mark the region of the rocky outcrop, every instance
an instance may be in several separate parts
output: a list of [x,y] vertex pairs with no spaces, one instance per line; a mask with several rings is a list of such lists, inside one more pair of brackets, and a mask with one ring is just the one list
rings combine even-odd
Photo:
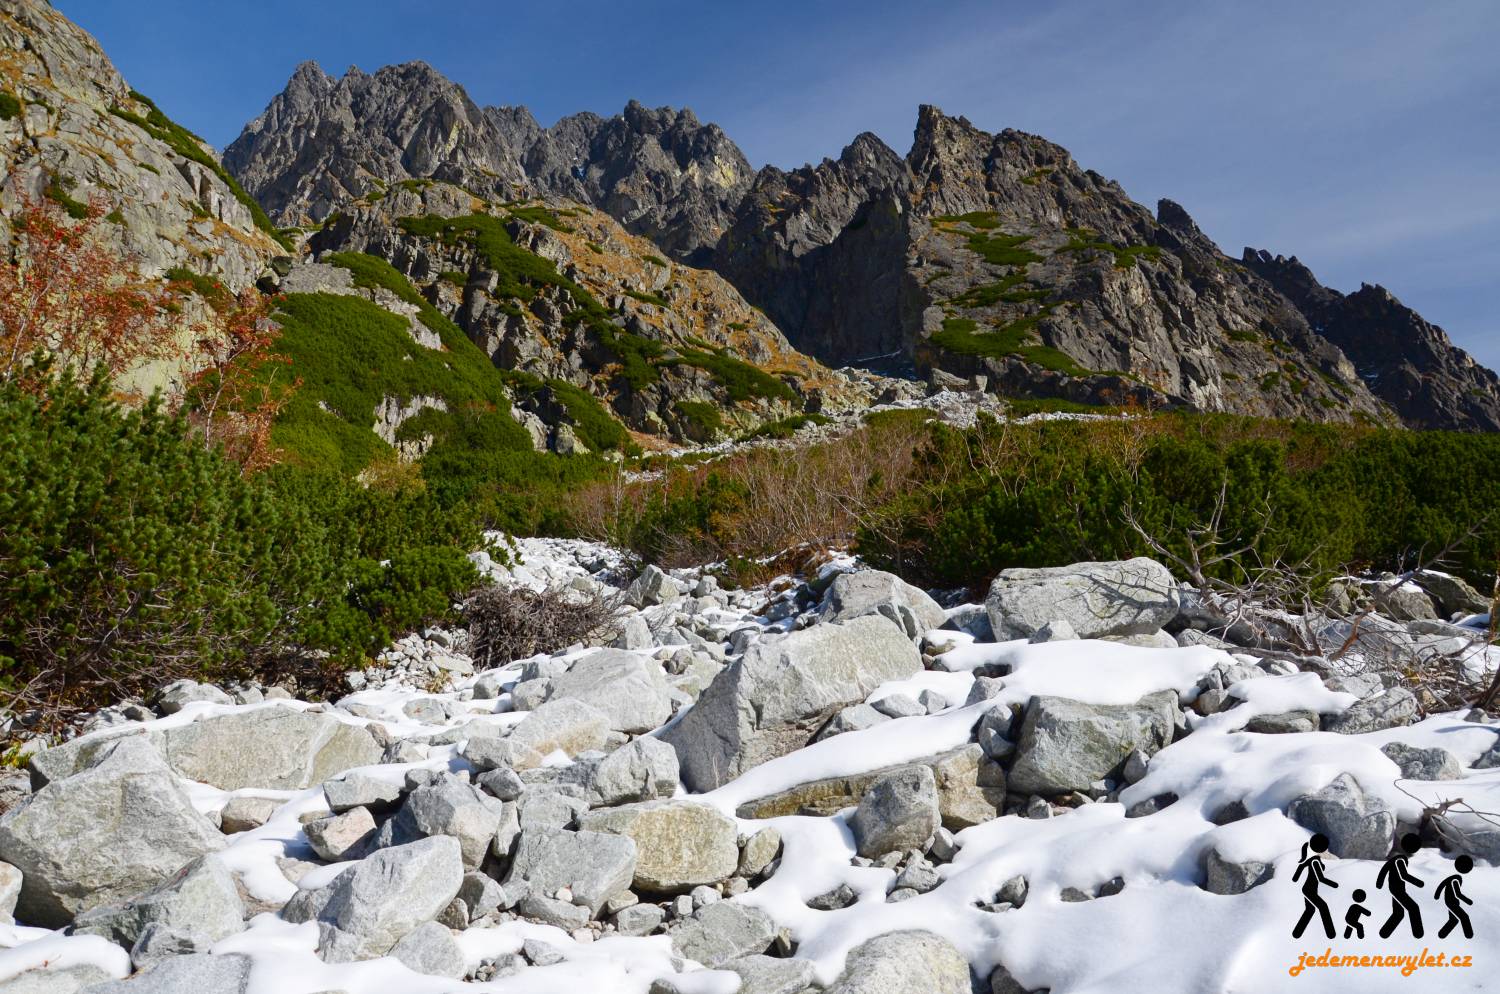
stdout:
[[131,89],[93,38],[43,0],[6,0],[0,7],[0,44],[7,56],[0,70],[0,91],[17,102],[17,112],[0,119],[0,238],[10,239],[10,221],[24,201],[61,203],[75,210],[97,199],[108,219],[99,229],[146,276],[159,275],[176,265],[220,278],[236,291],[254,283],[271,257],[286,250],[276,243],[270,221],[219,165],[212,148],[174,123],[145,97]]
[[1163,199],[1155,214],[1051,141],[1012,129],[992,134],[928,105],[920,108],[911,149],[904,157],[867,132],[854,139],[837,158],[787,171],[769,165],[755,173],[725,132],[683,110],[649,110],[633,102],[613,118],[578,113],[542,130],[524,108],[478,108],[460,88],[421,62],[333,79],[306,64],[225,154],[229,164],[284,222],[322,221],[359,200],[431,179],[457,183],[487,199],[528,194],[568,198],[606,212],[673,259],[714,268],[775,323],[796,348],[823,361],[973,384],[999,394],[1089,405],[1173,406],[1267,416],[1491,430],[1500,416],[1496,378],[1383,290],[1371,287],[1346,297],[1320,287],[1303,268],[1255,252],[1238,261],[1224,255],[1179,205]]
[[1350,357],[1359,376],[1376,396],[1391,406],[1408,426],[1419,428],[1465,427],[1489,431],[1500,430],[1500,378],[1450,342],[1446,333],[1403,304],[1384,286],[1365,284],[1349,295],[1321,285],[1307,267],[1297,260],[1246,247],[1242,262],[1268,281],[1297,306],[1311,326]]

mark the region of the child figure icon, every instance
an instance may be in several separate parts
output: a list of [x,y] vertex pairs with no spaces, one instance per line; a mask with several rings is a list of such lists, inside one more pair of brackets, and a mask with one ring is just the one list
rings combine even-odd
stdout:
[[1324,885],[1336,889],[1338,884],[1326,878],[1321,855],[1329,849],[1329,838],[1318,832],[1303,847],[1300,861],[1292,877],[1293,883],[1306,874],[1302,882],[1302,892],[1304,899],[1304,910],[1292,932],[1293,938],[1301,938],[1316,913],[1328,939],[1337,937],[1330,909],[1319,893],[1319,886]]
[[1345,920],[1346,927],[1342,937],[1346,939],[1353,937],[1361,939],[1365,938],[1365,934],[1362,919],[1370,915],[1370,910],[1362,905],[1367,895],[1363,889],[1355,889],[1352,893],[1352,902],[1346,913]]
[[1474,865],[1469,855],[1461,855],[1453,862],[1456,873],[1444,879],[1439,885],[1435,895],[1443,901],[1449,913],[1448,920],[1439,931],[1439,938],[1446,938],[1456,926],[1461,926],[1465,938],[1473,938],[1473,929],[1471,921],[1462,906],[1466,904],[1472,905],[1473,901],[1462,893],[1461,886],[1462,875],[1470,871]]

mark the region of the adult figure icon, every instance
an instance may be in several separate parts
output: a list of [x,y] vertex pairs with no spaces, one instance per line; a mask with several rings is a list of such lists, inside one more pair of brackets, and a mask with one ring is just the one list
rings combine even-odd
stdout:
[[1377,876],[1376,887],[1387,887],[1392,899],[1392,912],[1378,932],[1381,938],[1389,938],[1405,917],[1409,921],[1412,938],[1422,938],[1424,933],[1419,907],[1406,888],[1408,884],[1421,888],[1425,886],[1422,880],[1410,874],[1407,868],[1410,857],[1417,852],[1421,842],[1417,835],[1408,833],[1402,838],[1398,848],[1387,859]]
[[1462,875],[1467,873],[1473,868],[1473,861],[1469,855],[1461,855],[1453,862],[1456,873],[1446,878],[1439,884],[1435,896],[1442,900],[1449,912],[1449,917],[1438,933],[1440,939],[1446,938],[1455,927],[1460,926],[1465,938],[1473,938],[1473,926],[1462,905],[1472,905],[1473,901],[1462,893],[1461,886]]
[[1319,893],[1319,887],[1323,885],[1336,889],[1339,885],[1325,877],[1321,855],[1328,850],[1330,840],[1324,835],[1318,832],[1302,848],[1300,861],[1292,877],[1293,883],[1302,878],[1302,892],[1304,899],[1304,910],[1292,932],[1293,938],[1301,938],[1316,913],[1328,939],[1335,939],[1336,933],[1330,909]]

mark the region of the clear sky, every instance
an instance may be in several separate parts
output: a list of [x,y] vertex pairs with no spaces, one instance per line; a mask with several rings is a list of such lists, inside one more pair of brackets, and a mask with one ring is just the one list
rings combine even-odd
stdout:
[[1134,0],[919,2],[801,0],[756,2],[409,0],[54,0],[57,7],[96,35],[127,79],[184,124],[222,148],[281,88],[297,63],[313,58],[332,74],[422,58],[459,83],[481,104],[525,104],[544,125],[579,109],[614,114],[632,97],[650,105],[688,106],[723,127],[754,163],[791,167],[834,155],[860,131],[874,131],[901,154],[909,148],[918,103],[933,103],[990,131],[1012,126],[1050,138],[1149,206],[1164,195],[1184,204],[1206,232],[1234,256],[1246,245],[1301,257],[1327,285],[1350,291],[1363,282],[1382,283],[1493,368],[1500,365],[1500,182],[1500,4],[1490,0]]

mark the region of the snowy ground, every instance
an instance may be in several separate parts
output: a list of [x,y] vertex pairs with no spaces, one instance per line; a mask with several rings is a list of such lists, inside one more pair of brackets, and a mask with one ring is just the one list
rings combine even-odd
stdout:
[[[1411,869],[1431,884],[1418,896],[1430,926],[1427,938],[1381,940],[1373,933],[1389,907],[1375,883],[1379,862],[1328,858],[1334,916],[1340,928],[1351,891],[1362,887],[1372,910],[1365,939],[1291,938],[1303,898],[1290,879],[1309,832],[1287,817],[1287,804],[1347,772],[1413,824],[1423,807],[1456,798],[1481,811],[1500,811],[1500,769],[1465,769],[1462,780],[1407,782],[1379,747],[1391,742],[1443,747],[1469,767],[1498,742],[1500,727],[1454,713],[1368,734],[1246,732],[1250,719],[1301,709],[1327,714],[1349,708],[1356,696],[1329,690],[1317,676],[1280,666],[1230,687],[1237,706],[1205,717],[1187,713],[1190,732],[1152,757],[1144,778],[1112,799],[1056,808],[1047,819],[1008,814],[957,833],[958,853],[939,868],[942,885],[904,901],[887,902],[896,870],[858,865],[847,816],[770,818],[785,843],[779,866],[767,879],[732,900],[762,909],[787,931],[821,986],[836,982],[850,949],[876,934],[913,929],[931,930],[954,944],[980,979],[1002,963],[1023,987],[1063,994],[1315,991],[1346,992],[1500,990],[1500,868],[1481,862],[1463,880],[1476,937],[1435,937],[1445,915],[1433,896],[1435,882],[1453,873],[1453,859],[1432,848],[1421,849]],[[1047,694],[1099,705],[1129,704],[1154,691],[1172,690],[1190,704],[1202,677],[1237,660],[1216,647],[1157,648],[1098,641],[984,643],[947,630],[928,640],[951,645],[938,667],[876,690],[868,699],[934,690],[949,706],[836,736],[758,766],[700,798],[733,818],[739,805],[811,779],[864,772],[926,757],[969,742],[983,713]],[[471,970],[538,937],[561,952],[565,961],[486,982],[461,982],[415,973],[391,957],[333,965],[318,959],[316,924],[290,924],[268,911],[213,947],[214,954],[246,953],[253,961],[249,990],[257,994],[309,994],[336,989],[354,994],[447,994],[459,989],[535,994],[648,991],[654,981],[678,973],[668,935],[631,938],[583,929],[576,933],[517,919],[480,923],[457,936]],[[235,795],[274,798],[281,806],[264,826],[232,836],[223,856],[252,897],[273,906],[332,878],[352,864],[318,866],[290,879],[285,859],[311,860],[298,816],[327,809],[323,791],[222,790],[186,781],[198,810],[217,812]],[[435,695],[397,677],[349,695],[331,713],[351,724],[381,724],[392,737],[418,739],[474,721],[509,727],[524,718],[505,691],[496,699],[474,698],[475,673]],[[0,984],[28,969],[92,963],[116,978],[131,972],[127,952],[100,938],[0,925]],[[618,569],[621,559],[605,547],[527,540],[508,578],[537,588]],[[794,626],[791,593],[742,591],[697,616],[698,629],[726,644],[736,630],[778,631]],[[1230,858],[1274,864],[1273,879],[1242,894],[1221,896],[1202,889],[1201,859],[1210,847]],[[1293,966],[1330,948],[1340,956],[1471,956],[1472,967],[1310,967],[1293,976]],[[225,713],[273,706],[316,707],[299,701],[237,705],[198,703],[157,721],[95,731],[105,737],[133,727],[166,728]],[[398,784],[413,767],[458,771],[468,767],[457,743],[433,746],[421,762],[368,767],[362,771]],[[677,990],[732,993],[738,980],[722,970],[677,976]],[[965,706],[978,668],[1010,666],[999,696]],[[1023,906],[988,911],[1003,883],[1019,874],[1030,884]],[[813,910],[806,902],[842,884],[857,892],[858,901],[838,910]],[[1127,807],[1169,791],[1180,800],[1149,817],[1126,818]],[[1124,889],[1089,900],[1063,900],[1067,887],[1091,894],[1118,877]],[[438,720],[412,718],[406,706],[421,698],[436,701]],[[1212,815],[1238,800],[1250,817],[1216,826]],[[676,608],[665,605],[644,612],[659,636]],[[519,679],[522,662],[500,672],[502,686]],[[764,823],[740,818],[742,833],[753,834]]]

